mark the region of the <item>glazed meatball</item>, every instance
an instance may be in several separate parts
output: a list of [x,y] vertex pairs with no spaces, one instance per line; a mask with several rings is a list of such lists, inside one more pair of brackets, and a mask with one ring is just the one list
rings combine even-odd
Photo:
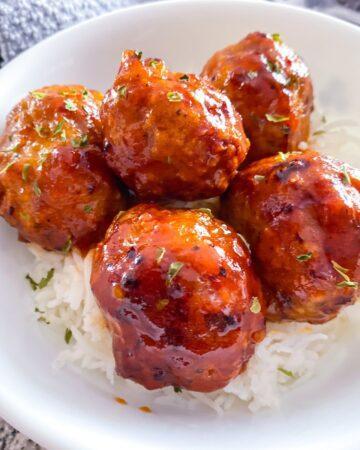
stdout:
[[225,224],[200,210],[167,210],[154,205],[139,205],[115,219],[95,253],[91,282],[92,288],[100,307],[104,312],[113,336],[113,348],[118,375],[131,379],[150,389],[172,385],[197,391],[208,392],[221,388],[244,369],[248,360],[253,353],[255,344],[264,337],[264,307],[260,287],[253,273],[247,249],[243,242],[234,231]]
[[126,51],[123,55],[119,71],[112,88],[107,93],[102,104],[101,115],[107,144],[105,148],[107,161],[109,165],[125,183],[141,199],[152,199],[171,198],[183,200],[192,200],[217,196],[227,188],[229,181],[233,178],[240,163],[244,160],[248,147],[248,142],[243,132],[241,117],[236,113],[227,97],[194,75],[169,72],[164,63],[158,59],[141,60],[141,55],[133,51]]
[[124,205],[123,197],[117,187],[116,182],[106,165],[101,152],[102,138],[99,110],[102,97],[100,93],[88,90],[81,86],[51,86],[32,92],[17,104],[8,116],[5,132],[0,139],[0,213],[9,224],[17,228],[22,239],[36,243],[48,250],[67,250],[73,245],[84,249],[102,238],[104,233],[114,216]]
[[248,35],[245,39],[214,54],[204,67],[202,75],[211,81],[213,85],[227,94],[238,112],[242,115],[245,130],[251,144],[247,162],[260,159],[277,153],[297,150],[300,141],[306,141],[309,135],[310,115],[313,108],[313,100],[312,85],[308,69],[301,59],[288,47],[281,40],[278,34],[271,35],[257,32]]
[[302,154],[298,152],[268,158],[254,163],[240,173],[224,197],[222,207],[223,216],[250,242],[258,273],[262,279],[265,297],[268,303],[267,317],[272,320],[286,319],[316,323],[326,322],[337,315],[342,306],[351,304],[355,301],[360,279],[360,171],[329,157],[310,151]]

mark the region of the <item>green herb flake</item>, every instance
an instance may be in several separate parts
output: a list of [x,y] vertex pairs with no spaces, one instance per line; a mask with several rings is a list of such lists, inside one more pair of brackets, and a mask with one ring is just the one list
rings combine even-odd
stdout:
[[167,299],[163,299],[159,300],[156,304],[156,309],[157,311],[161,311],[169,304],[169,300]]
[[296,259],[300,262],[304,262],[307,261],[312,258],[313,255],[312,252],[306,252],[308,253],[298,255],[297,257],[296,255]]
[[93,207],[90,205],[85,205],[84,208],[83,207],[85,213],[91,213],[93,211]]
[[35,307],[34,312],[37,313],[44,314],[45,312],[46,311],[42,311],[37,307]]
[[65,105],[65,109],[69,110],[70,111],[76,111],[77,109],[77,107],[74,102],[70,99],[65,99],[64,103]]
[[61,135],[63,129],[64,121],[65,120],[60,120],[57,125],[53,133],[53,136],[55,136],[59,134]]
[[40,322],[45,323],[47,325],[51,324],[50,323],[44,316],[40,316],[37,320]]
[[253,297],[252,300],[252,302],[250,307],[250,311],[255,314],[256,314],[260,313],[261,309],[261,305],[258,297]]
[[140,60],[141,60],[143,53],[142,51],[136,51],[134,52],[136,57]]
[[360,283],[353,281],[346,281],[348,280],[337,283],[337,287],[342,288],[347,288],[345,287],[356,289],[358,288],[358,284]]
[[166,251],[164,247],[158,247],[156,251],[155,259],[156,259],[157,264],[160,264],[165,254],[165,250]]
[[322,129],[318,130],[313,133],[313,136],[319,136],[324,134],[325,132],[325,130],[320,130]]
[[189,76],[187,74],[183,74],[179,79],[182,81],[187,81],[189,80]]
[[291,378],[295,378],[295,376],[293,372],[289,370],[287,370],[281,367],[279,367],[278,370],[279,371],[285,375]]
[[256,174],[253,178],[255,182],[259,183],[264,181],[265,180],[265,176]]
[[248,78],[252,80],[256,78],[257,78],[258,74],[258,72],[254,71],[249,71],[247,74]]
[[88,137],[85,133],[85,135],[83,135],[79,138],[75,138],[71,140],[71,143],[74,148],[78,148],[86,146],[88,143]]
[[66,131],[64,130],[62,130],[60,136],[61,141],[64,142],[66,141]]
[[37,91],[32,91],[31,94],[34,98],[39,99],[43,99],[46,95],[45,93]]
[[267,65],[270,72],[280,73],[281,69],[281,67],[277,62],[267,61]]
[[173,280],[178,274],[184,265],[182,262],[172,262],[170,265],[168,270],[166,284],[169,285],[171,284]]
[[8,169],[14,165],[16,163],[13,161],[9,163],[0,171],[0,175],[6,173]]
[[121,98],[125,98],[127,94],[127,86],[123,85],[121,86],[117,89],[118,95]]
[[22,169],[22,178],[24,182],[25,180],[25,183],[28,179],[28,174],[31,167],[31,164],[27,163],[25,163]]
[[85,88],[82,92],[83,97],[85,97],[86,98],[89,94],[88,90],[86,89]]
[[66,328],[64,336],[64,341],[65,339],[66,344],[69,344],[72,338],[73,334],[71,330],[72,329]]
[[46,276],[42,278],[39,282],[36,282],[28,273],[25,278],[28,280],[33,291],[37,290],[38,289],[42,289],[47,286],[50,281],[53,277],[55,270],[54,268],[51,268],[48,272]]
[[70,249],[71,251],[72,245],[72,241],[71,237],[69,238],[68,239],[64,245],[61,250],[64,253],[69,253]]
[[344,185],[351,185],[351,180],[349,175],[347,171],[347,169],[345,165],[344,164],[341,168],[342,172],[342,181]]
[[343,267],[336,262],[332,260],[331,262],[334,269],[345,281],[350,281],[350,279],[347,273],[350,270],[348,269]]
[[149,64],[152,68],[156,68],[158,66],[159,62],[160,61],[155,60],[151,60]]
[[43,133],[44,129],[42,125],[40,124],[38,124],[34,126],[34,128],[39,137],[45,137],[47,136]]
[[48,272],[46,276],[42,278],[38,284],[38,289],[42,289],[47,286],[51,279],[53,278],[55,270],[54,268],[51,268]]
[[37,181],[35,181],[33,185],[33,190],[35,194],[35,195],[39,197],[41,194],[42,193],[41,190],[38,185]]
[[178,386],[173,386],[174,392],[177,393],[182,393],[182,388]]
[[279,153],[278,151],[278,155],[282,161],[286,161],[288,156],[288,154],[284,153],[280,151]]
[[270,122],[277,123],[288,121],[290,119],[289,116],[286,116],[274,114],[265,114],[266,119]]
[[206,214],[211,217],[213,217],[213,214],[211,209],[209,208],[198,208],[198,211],[200,211]]
[[279,33],[274,33],[271,35],[273,40],[278,43],[282,43],[282,40]]
[[176,91],[171,91],[167,93],[167,97],[170,102],[178,102],[182,101],[183,97],[184,96],[180,93]]
[[38,283],[34,281],[32,277],[28,274],[25,277],[26,281],[27,279],[29,283],[31,287],[31,288],[33,291],[37,290],[38,286]]

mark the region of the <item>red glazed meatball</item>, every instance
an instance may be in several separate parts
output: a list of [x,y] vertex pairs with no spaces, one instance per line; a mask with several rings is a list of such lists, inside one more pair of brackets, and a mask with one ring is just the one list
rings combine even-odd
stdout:
[[202,76],[210,80],[214,86],[226,93],[238,112],[242,115],[245,131],[250,140],[251,145],[247,160],[248,162],[278,153],[297,150],[300,142],[309,139],[310,114],[313,108],[313,100],[312,85],[308,69],[301,59],[288,47],[281,40],[278,34],[272,35],[257,32],[248,35],[245,39],[236,44],[219,51],[212,56],[203,69]]
[[5,132],[0,138],[0,213],[10,225],[16,227],[24,240],[34,242],[49,250],[69,249],[73,244],[84,249],[100,240],[113,217],[124,205],[124,201],[108,168],[101,154],[102,139],[99,109],[102,95],[95,91],[86,90],[83,86],[50,86],[31,93],[13,108],[8,117]]
[[197,391],[208,392],[221,388],[244,369],[248,360],[253,353],[256,342],[262,339],[264,332],[264,306],[259,285],[253,273],[247,249],[236,233],[225,224],[200,210],[166,210],[154,205],[138,205],[114,220],[106,235],[105,239],[97,248],[94,258],[91,285],[100,307],[105,314],[113,337],[113,348],[118,375],[129,378],[151,389],[172,385]]
[[337,315],[342,306],[355,302],[360,278],[360,171],[331,158],[311,151],[306,153],[289,153],[287,158],[280,156],[271,157],[252,164],[240,173],[223,199],[222,209],[224,217],[250,242],[258,273],[263,282],[264,294],[268,303],[267,317],[272,320],[286,319],[316,323],[326,322]]
[[123,55],[119,71],[113,86],[107,93],[104,99],[101,114],[107,144],[105,148],[107,161],[109,165],[125,183],[141,199],[171,198],[185,200],[192,200],[217,196],[227,188],[229,181],[233,178],[240,163],[244,160],[248,146],[248,142],[243,132],[241,117],[236,113],[227,97],[194,75],[169,72],[164,63],[158,59],[148,59],[141,62],[141,55],[133,51],[126,51]]

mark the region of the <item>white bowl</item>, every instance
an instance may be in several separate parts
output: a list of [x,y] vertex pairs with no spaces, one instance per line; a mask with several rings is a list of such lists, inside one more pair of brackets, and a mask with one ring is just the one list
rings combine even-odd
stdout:
[[[134,407],[120,407],[108,391],[68,369],[55,373],[50,366],[59,348],[47,338],[31,316],[32,305],[24,278],[30,259],[22,244],[17,242],[15,232],[2,222],[0,228],[0,279],[1,283],[0,346],[0,415],[39,443],[50,448],[91,449],[215,449],[223,448],[282,449],[360,449],[359,413],[360,381],[359,339],[354,337],[345,346],[341,346],[333,359],[341,362],[288,395],[279,410],[252,415],[243,408],[224,415],[220,418],[207,411],[193,414],[170,408],[159,409],[153,414],[144,414]],[[90,87],[105,89],[112,83],[123,48],[141,49],[145,55],[163,57],[173,69],[198,72],[206,60],[214,51],[238,40],[251,31],[279,32],[287,43],[303,55],[311,70],[317,98],[327,111],[336,111],[341,115],[360,117],[359,81],[360,77],[360,29],[335,19],[304,10],[271,3],[214,0],[150,4],[118,11],[87,22],[55,35],[21,55],[0,71],[0,126],[4,124],[5,116],[15,102],[30,90],[54,83],[82,83]],[[359,164],[359,155],[354,155],[353,162]]]

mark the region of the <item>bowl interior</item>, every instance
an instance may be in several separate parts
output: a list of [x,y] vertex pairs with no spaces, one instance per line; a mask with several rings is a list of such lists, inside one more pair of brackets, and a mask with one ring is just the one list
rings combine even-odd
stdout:
[[[131,401],[132,406],[123,407],[115,402],[111,391],[95,377],[81,375],[67,368],[55,373],[50,365],[62,344],[36,323],[31,313],[32,309],[29,291],[24,278],[32,260],[23,244],[17,242],[15,231],[1,221],[0,228],[0,282],[2,287],[0,325],[0,414],[44,446],[58,448],[98,448],[151,449],[215,448],[237,446],[255,448],[360,448],[360,433],[354,412],[360,393],[360,360],[353,358],[359,347],[360,336],[344,336],[344,341],[339,343],[336,354],[323,363],[316,378],[287,395],[280,409],[252,415],[243,406],[220,417],[205,409],[193,412],[167,407],[157,407],[153,414],[143,414],[136,408],[152,400],[149,393],[136,397],[130,387],[121,394]],[[343,117],[360,117],[359,78],[360,30],[342,22],[303,10],[268,3],[225,1],[220,0],[161,3],[119,11],[85,23],[54,36],[19,57],[0,72],[0,129],[8,111],[28,91],[44,85],[59,83],[81,83],[89,87],[104,90],[109,87],[115,75],[122,50],[129,48],[141,49],[145,55],[164,58],[172,69],[199,72],[207,59],[214,51],[236,41],[255,30],[280,33],[285,41],[303,56],[311,70],[317,100],[326,113]],[[357,154],[345,155],[348,160],[359,166],[360,158]]]

